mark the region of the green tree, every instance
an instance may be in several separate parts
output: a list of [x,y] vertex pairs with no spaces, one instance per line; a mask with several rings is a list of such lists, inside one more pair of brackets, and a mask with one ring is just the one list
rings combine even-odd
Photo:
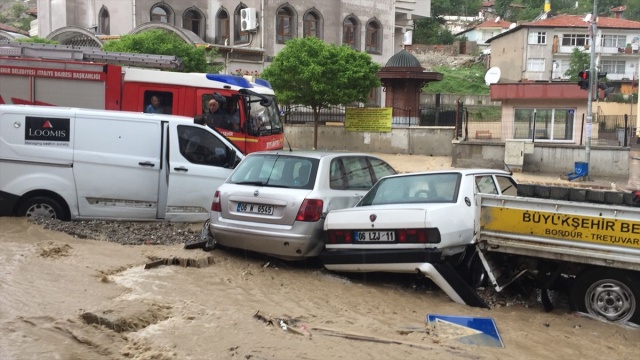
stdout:
[[314,118],[314,148],[317,148],[317,138],[320,110],[327,108],[332,105],[347,104],[355,102],[365,102],[371,89],[380,86],[380,80],[375,76],[380,66],[372,61],[370,55],[356,51],[346,46],[337,46],[333,44],[328,44],[314,37],[292,39],[287,42],[285,47],[276,55],[271,65],[266,68],[261,75],[271,83],[281,103],[286,104],[297,104],[309,106],[313,110]]
[[568,76],[570,81],[578,81],[578,73],[581,71],[590,69],[590,54],[581,50],[582,49],[578,47],[574,47],[570,56],[569,61],[569,67],[563,75]]
[[[146,31],[138,34],[123,35],[119,40],[112,40],[106,43],[103,47],[103,51],[109,51],[135,53],[163,55],[171,55],[176,56],[182,59],[184,66],[181,72],[218,72],[207,64],[206,57],[206,51],[204,47],[196,47],[187,43],[174,33],[158,29]],[[210,55],[215,56],[215,54]]]
[[18,38],[13,41],[20,42],[41,43],[46,44],[60,44],[56,41],[43,38],[36,36],[29,38]]
[[624,15],[626,19],[630,20],[639,21],[640,21],[640,0],[627,0],[626,3],[627,9]]
[[419,44],[431,45],[438,44],[443,44],[447,45],[452,44],[455,39],[454,35],[444,26],[445,20],[439,16],[438,18],[425,18],[414,20],[413,42]]

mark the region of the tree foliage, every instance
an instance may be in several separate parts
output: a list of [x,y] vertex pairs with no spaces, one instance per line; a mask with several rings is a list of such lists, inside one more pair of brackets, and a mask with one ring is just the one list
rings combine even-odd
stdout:
[[355,102],[366,102],[370,90],[380,85],[380,80],[375,76],[380,67],[368,54],[356,51],[346,46],[338,46],[334,44],[328,44],[315,37],[290,39],[284,48],[275,57],[271,65],[264,69],[262,76],[270,82],[274,89],[280,103],[306,105],[312,108],[314,115],[315,130],[314,135],[314,147],[317,148],[317,128],[320,110],[332,105],[347,104]]
[[569,61],[569,67],[563,75],[568,76],[570,81],[578,81],[578,72],[585,70],[589,70],[590,66],[590,54],[584,51],[578,47],[574,47],[570,56]]
[[[545,0],[494,0],[494,10],[495,14],[509,21],[530,21],[543,12]],[[448,15],[467,16],[475,16],[481,11],[481,0],[441,0],[432,2],[431,7],[432,17]],[[598,0],[598,4],[597,8],[599,16],[612,16],[610,9],[622,5],[626,5],[627,9],[624,13],[624,18],[630,20],[640,21],[640,0]],[[551,1],[551,11],[556,14],[565,14],[584,15],[593,11],[593,1],[557,0]]]
[[438,17],[436,18],[423,18],[414,20],[413,43],[429,45],[440,44],[448,45],[452,44],[455,39],[454,35],[444,26],[445,19]]
[[9,8],[4,11],[0,13],[0,23],[6,24],[15,28],[25,31],[29,31],[31,22],[34,18],[26,14],[26,11],[30,8],[26,5],[21,2],[14,2]]
[[13,41],[20,42],[38,43],[49,44],[59,44],[59,42],[52,40],[47,39],[36,36],[28,38],[18,38]]
[[206,50],[202,47],[196,47],[191,44],[186,43],[177,34],[158,29],[146,31],[138,34],[123,35],[117,40],[108,41],[103,47],[103,51],[110,51],[149,54],[177,56],[183,60],[184,67],[183,72],[212,72],[216,71],[208,66],[206,59]]
[[287,42],[285,48],[276,55],[271,65],[262,72],[262,77],[270,81],[281,103],[307,105],[317,110],[333,105],[344,104],[355,102],[365,102],[371,89],[380,85],[379,79],[375,75],[380,66],[372,61],[370,55],[355,51],[346,46],[337,46],[333,44],[328,44],[314,37],[292,39]]

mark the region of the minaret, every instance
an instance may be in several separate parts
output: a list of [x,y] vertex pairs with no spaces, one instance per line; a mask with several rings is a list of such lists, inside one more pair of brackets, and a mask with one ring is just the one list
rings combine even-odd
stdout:
[[546,13],[550,11],[551,9],[550,0],[545,0],[544,7],[544,12]]

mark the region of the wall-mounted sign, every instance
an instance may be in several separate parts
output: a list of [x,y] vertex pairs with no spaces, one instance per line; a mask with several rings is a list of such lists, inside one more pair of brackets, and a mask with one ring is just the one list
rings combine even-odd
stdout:
[[392,108],[346,108],[345,128],[347,131],[364,132],[391,132],[392,116]]

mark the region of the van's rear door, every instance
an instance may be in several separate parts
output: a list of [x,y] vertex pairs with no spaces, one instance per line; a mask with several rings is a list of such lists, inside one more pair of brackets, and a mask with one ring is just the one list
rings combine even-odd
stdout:
[[161,172],[161,122],[139,118],[131,118],[83,115],[78,113],[75,124],[75,146],[73,171],[76,183],[80,218],[145,219],[156,219],[159,191],[159,179]]
[[166,220],[175,221],[203,221],[209,218],[210,209],[215,191],[229,176],[237,160],[245,157],[240,152],[231,142],[215,131],[205,126],[175,122],[169,122],[169,173]]

